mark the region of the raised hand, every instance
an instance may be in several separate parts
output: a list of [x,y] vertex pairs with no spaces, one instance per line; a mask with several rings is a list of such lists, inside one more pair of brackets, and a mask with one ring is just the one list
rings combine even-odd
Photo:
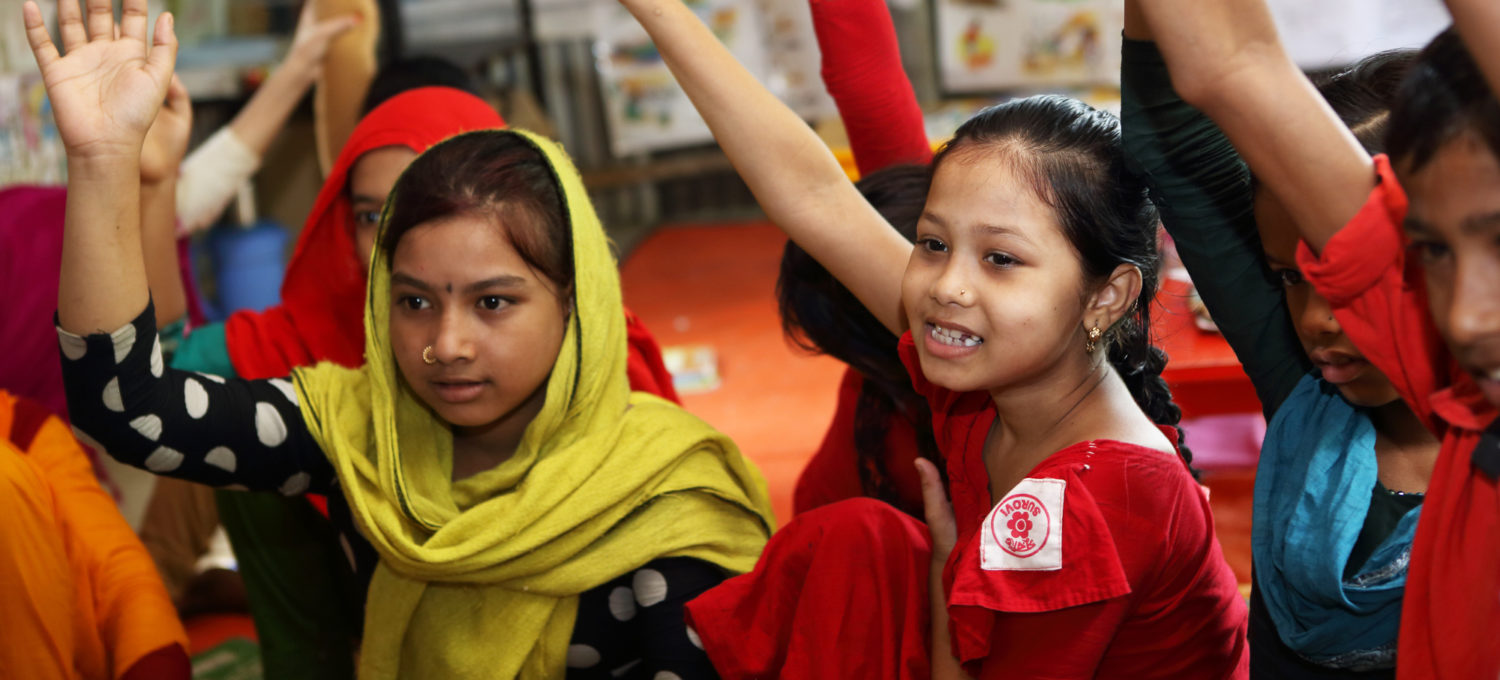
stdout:
[[317,19],[314,0],[305,0],[299,18],[290,49],[284,63],[284,67],[307,69],[311,78],[318,78],[321,74],[323,61],[333,40],[361,23],[362,17],[352,13],[321,21]]
[[27,0],[23,9],[26,31],[54,111],[57,127],[70,159],[137,159],[144,139],[162,105],[174,70],[177,43],[170,13],[160,14],[151,35],[153,42],[147,43],[147,0],[123,0],[122,18],[117,32],[111,0],[87,0],[87,18],[82,15],[76,0],[61,0],[58,4],[58,21],[64,55],[52,41],[35,1]]
[[187,90],[178,77],[173,76],[167,94],[165,106],[159,111],[145,138],[141,153],[140,166],[140,176],[143,184],[154,184],[175,175],[186,153],[191,133],[192,121],[191,103]]

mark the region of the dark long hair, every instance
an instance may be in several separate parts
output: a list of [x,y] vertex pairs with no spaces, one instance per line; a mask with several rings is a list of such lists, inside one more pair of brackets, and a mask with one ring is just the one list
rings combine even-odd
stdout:
[[[830,355],[858,371],[864,380],[855,411],[854,441],[861,484],[865,495],[883,500],[919,516],[922,507],[902,507],[886,465],[890,416],[900,415],[915,429],[918,455],[936,463],[939,471],[946,472],[933,435],[931,414],[925,399],[916,393],[897,353],[898,337],[877,320],[857,298],[807,252],[789,240],[782,257],[777,292],[783,332],[796,345],[811,352]],[[897,165],[870,174],[855,184],[868,202],[909,241],[914,238],[917,223],[925,203],[931,176],[928,166]]]
[[1333,74],[1314,79],[1314,85],[1344,124],[1355,136],[1369,154],[1386,153],[1386,136],[1390,121],[1392,108],[1401,82],[1414,62],[1417,54],[1416,50],[1401,49],[1382,52],[1364,58],[1348,68]]
[[1500,105],[1481,72],[1454,29],[1450,27],[1421,50],[1401,85],[1392,111],[1387,143],[1392,160],[1413,172],[1421,170],[1444,144],[1469,130],[1486,142],[1493,153],[1500,156]]
[[[934,168],[958,155],[973,159],[984,154],[1001,155],[1021,176],[1029,179],[1034,193],[1055,210],[1062,230],[1078,254],[1088,281],[1102,281],[1122,263],[1138,267],[1142,278],[1141,291],[1130,312],[1106,330],[1102,340],[1110,361],[1145,414],[1158,424],[1176,426],[1182,415],[1161,375],[1168,358],[1150,339],[1150,312],[1158,287],[1157,213],[1142,182],[1125,170],[1120,122],[1116,116],[1067,97],[1048,95],[1016,100],[984,109],[959,127],[954,136],[934,157]],[[1184,459],[1191,463],[1191,452],[1179,441]]]
[[390,262],[401,238],[413,228],[426,222],[456,215],[469,215],[494,218],[503,226],[509,241],[526,263],[556,285],[560,297],[571,295],[574,278],[571,236],[559,185],[552,169],[540,151],[521,135],[497,130],[461,134],[437,144],[414,160],[397,181],[387,206],[386,225],[379,244]]

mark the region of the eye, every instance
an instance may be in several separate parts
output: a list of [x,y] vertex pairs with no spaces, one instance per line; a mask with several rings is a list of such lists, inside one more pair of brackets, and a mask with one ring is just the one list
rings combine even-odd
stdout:
[[928,252],[936,253],[947,252],[947,245],[937,238],[928,236],[919,238],[916,244]]
[[1435,241],[1413,241],[1409,247],[1417,256],[1424,266],[1430,266],[1437,264],[1451,256],[1453,250],[1446,244]]
[[510,305],[514,302],[502,296],[485,296],[480,298],[477,303],[481,308],[492,311],[498,310]]
[[1021,264],[1018,259],[1008,254],[1000,252],[993,252],[988,254],[984,258],[985,262],[999,268],[1009,268]]
[[1300,285],[1306,281],[1303,276],[1298,270],[1292,269],[1277,269],[1272,272],[1275,281],[1285,288],[1290,288]]
[[357,226],[362,227],[370,227],[377,226],[380,220],[381,215],[380,211],[356,211],[354,214],[354,219]]
[[432,304],[426,299],[419,296],[403,296],[397,299],[398,304],[407,309],[414,311],[418,311],[430,308]]

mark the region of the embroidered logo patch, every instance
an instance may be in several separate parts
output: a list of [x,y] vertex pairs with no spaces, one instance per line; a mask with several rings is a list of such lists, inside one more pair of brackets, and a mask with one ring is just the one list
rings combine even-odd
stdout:
[[1063,504],[1066,480],[1026,478],[1021,482],[993,508],[981,527],[981,567],[985,570],[1026,570],[1047,571],[1060,569],[1062,565],[1062,536]]

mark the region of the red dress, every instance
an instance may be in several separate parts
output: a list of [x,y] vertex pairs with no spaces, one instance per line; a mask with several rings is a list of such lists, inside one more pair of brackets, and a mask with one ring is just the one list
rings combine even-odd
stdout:
[[[798,478],[794,493],[794,513],[798,514],[843,500],[867,495],[859,473],[860,461],[855,439],[857,406],[865,381],[858,371],[848,368],[841,382],[834,419],[818,449]],[[920,513],[922,506],[920,481],[915,473],[914,462],[919,456],[916,431],[911,422],[898,413],[892,413],[886,420],[884,469],[891,481],[898,507],[909,512]]]
[[[1052,454],[999,502],[991,501],[982,448],[996,415],[987,393],[953,393],[924,380],[909,333],[899,347],[918,392],[930,400],[938,445],[946,455],[959,540],[944,569],[952,652],[979,678],[1248,678],[1247,609],[1216,539],[1209,507],[1180,457],[1113,440],[1082,441]],[[689,617],[716,668],[725,678],[927,677],[929,668],[927,583],[930,548],[924,525],[879,502],[858,498],[806,513],[774,536],[755,571],[730,580],[689,604]]]
[[1498,415],[1469,376],[1450,356],[1430,318],[1420,270],[1407,266],[1402,228],[1408,202],[1385,156],[1376,157],[1378,181],[1363,209],[1325,247],[1320,258],[1302,244],[1297,261],[1306,277],[1329,301],[1343,330],[1375,367],[1384,373],[1426,426],[1440,438],[1440,450],[1413,543],[1397,650],[1397,675],[1402,678],[1500,678],[1500,645],[1494,640],[1494,625],[1500,621],[1500,482],[1471,462],[1485,430]]

